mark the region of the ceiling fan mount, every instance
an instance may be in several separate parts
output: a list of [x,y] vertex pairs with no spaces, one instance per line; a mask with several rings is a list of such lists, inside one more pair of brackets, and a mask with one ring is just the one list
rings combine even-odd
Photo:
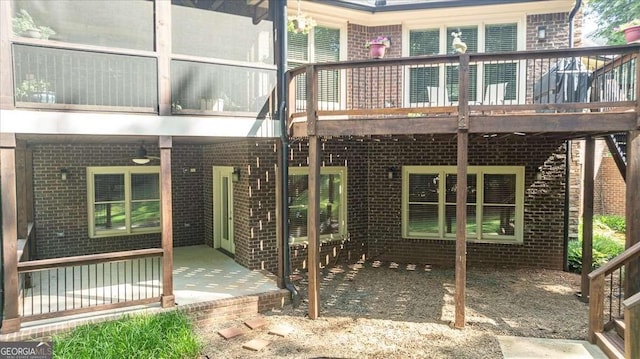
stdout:
[[149,163],[152,160],[156,160],[160,157],[148,155],[146,148],[145,148],[143,143],[141,143],[139,147],[136,150],[132,159],[133,162],[137,164],[141,164],[141,165]]

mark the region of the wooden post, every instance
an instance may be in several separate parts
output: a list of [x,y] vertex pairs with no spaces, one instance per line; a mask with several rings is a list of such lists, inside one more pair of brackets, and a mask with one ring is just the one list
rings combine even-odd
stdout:
[[18,219],[17,235],[19,239],[26,239],[28,231],[27,208],[27,189],[26,182],[27,184],[26,171],[26,142],[18,140],[16,143],[15,159],[16,163],[15,168],[16,181],[17,185],[16,191],[17,199],[17,221]]
[[585,139],[585,156],[583,186],[583,231],[582,236],[583,240],[582,247],[582,261],[581,284],[581,300],[586,303],[589,299],[589,280],[588,275],[592,270],[593,221],[594,199],[594,173],[595,141],[593,137],[589,136]]
[[308,187],[308,220],[307,224],[308,240],[308,254],[309,318],[314,320],[319,316],[320,302],[319,281],[320,283],[319,271],[320,255],[320,235],[319,231],[320,219],[320,161],[321,155],[320,140],[316,134],[316,129],[317,115],[316,111],[317,91],[317,74],[313,65],[307,67],[306,77],[307,115],[307,121],[309,140],[309,164]]
[[172,275],[173,263],[173,238],[172,215],[172,188],[171,165],[172,136],[159,136],[161,179],[161,201],[162,223],[163,274],[163,290],[161,304],[163,308],[174,306],[175,300],[173,290],[173,279]]
[[284,252],[286,250],[283,238],[283,221],[287,221],[289,218],[281,218],[282,213],[283,202],[281,197],[282,193],[283,180],[281,172],[282,165],[282,152],[283,148],[282,141],[277,141],[276,145],[277,161],[277,166],[275,167],[276,189],[276,226],[277,270],[277,286],[282,289],[285,289],[284,277],[285,273]]
[[625,309],[624,314],[625,327],[626,329],[624,334],[625,352],[626,358],[640,358],[640,297],[636,296],[623,301]]
[[12,57],[10,37],[12,33],[11,25],[12,23],[12,16],[11,11],[12,1],[0,1],[0,80],[0,108],[5,109],[10,109],[14,107],[13,88],[13,74]]
[[468,131],[460,128],[457,135],[458,139],[457,156],[457,181],[456,204],[456,250],[455,273],[455,316],[454,327],[460,329],[465,327],[465,304],[466,282],[466,224],[467,220],[466,216],[467,198],[467,172],[468,150]]
[[159,111],[159,115],[171,115],[172,110],[171,105],[171,90],[170,73],[172,45],[171,22],[171,1],[155,1],[155,23],[156,35],[155,39],[156,50],[158,54],[157,62],[158,70],[158,89]]
[[[597,342],[596,333],[602,333],[604,316],[603,311],[604,301],[605,279],[605,275],[601,275],[594,278],[591,283],[589,295],[589,317],[588,340],[593,344]],[[587,294],[583,292],[584,293],[583,298]]]
[[[640,242],[640,130],[636,130],[627,132],[627,157],[626,180],[626,249]],[[628,263],[625,279],[626,284],[625,299],[639,292],[640,292],[640,281],[636,279],[640,278],[640,259],[635,259]]]
[[4,282],[4,317],[1,332],[3,334],[19,331],[20,327],[19,300],[19,279],[17,267],[18,261],[17,253],[18,225],[16,169],[15,162],[15,151],[16,145],[15,134],[11,133],[0,133],[0,169],[2,201],[2,247]]

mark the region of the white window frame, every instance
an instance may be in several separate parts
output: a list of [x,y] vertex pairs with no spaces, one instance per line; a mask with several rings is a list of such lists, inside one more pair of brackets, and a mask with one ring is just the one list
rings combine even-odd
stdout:
[[[403,45],[402,52],[403,57],[410,57],[410,32],[415,31],[432,30],[439,29],[440,33],[440,54],[445,54],[450,53],[451,41],[451,35],[447,33],[447,28],[464,27],[477,27],[478,33],[478,53],[485,53],[485,32],[487,26],[509,24],[516,24],[517,28],[517,34],[516,51],[522,51],[526,49],[526,15],[520,16],[494,17],[481,22],[471,20],[452,23],[437,23],[421,24],[413,23],[403,25],[402,41]],[[486,90],[483,86],[484,74],[484,68],[483,64],[473,62],[469,65],[477,65],[477,75],[476,82],[477,84],[476,99],[469,99],[473,104],[480,103],[484,100],[484,94]],[[517,81],[516,100],[505,100],[510,104],[524,104],[525,96],[519,96],[526,92],[526,81]],[[414,103],[410,102],[410,81],[405,81],[404,88],[404,99],[405,107],[417,107],[428,106],[428,104],[422,103]],[[514,61],[517,65],[517,75],[519,79],[526,79],[526,61]],[[439,74],[439,85],[442,89],[446,87],[446,64],[441,64]],[[409,66],[405,70],[405,78],[410,79]],[[445,106],[457,105],[457,101],[450,101]],[[438,106],[443,106],[443,104],[438,104]]]
[[[467,233],[467,242],[490,243],[512,243],[519,244],[523,243],[524,225],[524,182],[525,170],[524,166],[469,166],[467,170],[468,174],[475,174],[477,179],[476,186],[477,190],[476,203],[476,233]],[[445,233],[446,183],[445,179],[447,174],[457,174],[457,166],[403,166],[402,171],[402,237],[409,239],[426,239],[455,240],[455,234],[449,234]],[[511,174],[516,176],[516,192],[514,212],[515,226],[513,235],[483,234],[481,229],[484,200],[484,174]],[[438,234],[409,233],[409,178],[411,174],[439,174],[438,195]]]
[[[339,232],[331,234],[324,234],[320,236],[321,241],[325,242],[335,240],[340,240],[345,238],[348,232],[347,227],[347,210],[348,206],[347,199],[348,199],[347,192],[347,166],[333,166],[329,167],[321,167],[320,174],[323,175],[329,175],[333,174],[341,176],[341,184],[339,188],[339,193],[341,204],[338,212],[339,218]],[[302,175],[309,175],[309,167],[289,167],[289,176]],[[289,233],[289,244],[303,244],[308,243],[308,236],[304,237],[296,237],[292,239],[291,233]],[[291,227],[289,227],[289,231],[291,232]],[[309,207],[307,203],[307,208]]]
[[[131,228],[131,174],[147,174],[151,173],[158,174],[159,180],[159,186],[158,190],[159,196],[158,200],[161,202],[161,183],[160,166],[146,166],[142,167],[132,166],[115,166],[113,167],[87,167],[86,171],[87,179],[88,224],[89,234],[89,238],[94,238],[120,236],[134,235],[148,233],[160,233],[162,230],[161,225],[157,227],[148,227],[137,229]],[[125,191],[124,195],[125,217],[125,229],[114,229],[97,233],[95,229],[94,215],[95,205],[95,175],[99,174],[110,174],[123,175]],[[162,220],[162,211],[160,208],[160,223]]]
[[[342,110],[346,109],[347,97],[346,69],[340,70],[339,98],[339,102],[318,101],[318,110]],[[316,23],[317,26],[339,30],[339,38],[340,44],[339,57],[339,61],[345,61],[347,58],[347,26],[343,23],[334,23],[323,21]],[[304,64],[309,64],[316,63],[315,56],[315,34],[313,30],[308,32],[307,51],[307,61],[294,59],[290,59],[287,53],[287,61]],[[296,108],[306,108],[306,100],[296,100],[301,103],[296,103]]]

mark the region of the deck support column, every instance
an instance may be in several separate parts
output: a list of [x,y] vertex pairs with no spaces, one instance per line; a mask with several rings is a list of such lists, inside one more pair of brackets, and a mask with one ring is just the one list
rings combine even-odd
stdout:
[[455,278],[455,318],[454,327],[460,329],[464,328],[465,324],[466,268],[466,252],[467,196],[467,183],[468,141],[468,131],[462,129],[457,132],[457,174],[456,211],[456,245]]
[[26,147],[26,142],[18,140],[16,143],[15,160],[16,164],[15,165],[17,189],[17,210],[18,214],[17,221],[18,219],[17,235],[19,239],[26,239],[28,234],[27,196],[27,183],[30,179],[27,178],[26,159],[27,154]]
[[592,270],[593,254],[593,223],[594,201],[595,144],[595,139],[589,135],[585,140],[585,156],[583,186],[583,203],[582,258],[581,285],[581,300],[588,303],[589,289],[590,283],[588,275]]
[[307,221],[308,241],[308,292],[309,319],[316,319],[320,313],[320,295],[319,286],[320,278],[319,274],[320,254],[320,233],[319,229],[320,221],[320,174],[321,154],[320,139],[317,135],[317,115],[316,111],[317,91],[317,74],[315,70],[315,65],[307,67],[306,77],[307,113],[307,121],[309,140],[309,155],[308,194],[308,217]]
[[154,1],[155,13],[155,22],[156,38],[155,43],[158,54],[158,87],[159,115],[163,116],[170,115],[172,111],[171,104],[171,92],[170,73],[172,48],[171,19],[171,1]]
[[[626,180],[626,249],[640,242],[640,130],[636,130],[627,132],[627,157]],[[636,280],[627,281],[627,278],[639,278],[640,274],[640,260],[634,260],[629,262],[625,279],[626,284],[625,295],[625,299],[640,291],[640,281]]]
[[0,171],[2,200],[2,244],[4,291],[4,316],[1,333],[5,334],[20,331],[19,299],[19,279],[17,266],[18,262],[17,251],[18,229],[17,193],[16,170],[16,141],[14,133],[0,133]]
[[171,165],[172,136],[159,136],[161,184],[161,198],[162,230],[163,268],[162,275],[163,291],[162,293],[161,304],[163,308],[172,307],[175,303],[175,299],[173,291],[173,249],[172,188]]

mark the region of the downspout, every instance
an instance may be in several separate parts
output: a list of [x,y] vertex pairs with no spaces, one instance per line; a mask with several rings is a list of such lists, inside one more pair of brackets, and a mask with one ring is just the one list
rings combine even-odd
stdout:
[[[571,164],[572,160],[571,153],[572,147],[571,140],[567,140],[565,143],[566,152],[565,157],[565,183],[564,214],[564,224],[563,249],[564,247],[563,256],[563,270],[568,272],[568,246],[570,234],[570,227],[569,223],[570,219],[570,184]],[[568,23],[569,21],[569,48],[573,48],[575,44],[574,37],[574,18],[581,6],[583,0],[576,0],[574,7],[569,14]]]
[[300,295],[294,284],[290,281],[291,265],[289,239],[289,225],[288,220],[289,216],[288,199],[288,155],[289,143],[286,114],[288,90],[286,82],[287,60],[287,9],[286,0],[275,0],[275,32],[276,46],[277,76],[276,97],[278,102],[277,109],[277,115],[280,125],[280,140],[282,145],[280,155],[280,186],[281,206],[279,215],[280,219],[281,231],[282,238],[280,238],[283,258],[283,275],[282,282],[287,290],[291,292],[293,306],[296,307],[300,304]]

